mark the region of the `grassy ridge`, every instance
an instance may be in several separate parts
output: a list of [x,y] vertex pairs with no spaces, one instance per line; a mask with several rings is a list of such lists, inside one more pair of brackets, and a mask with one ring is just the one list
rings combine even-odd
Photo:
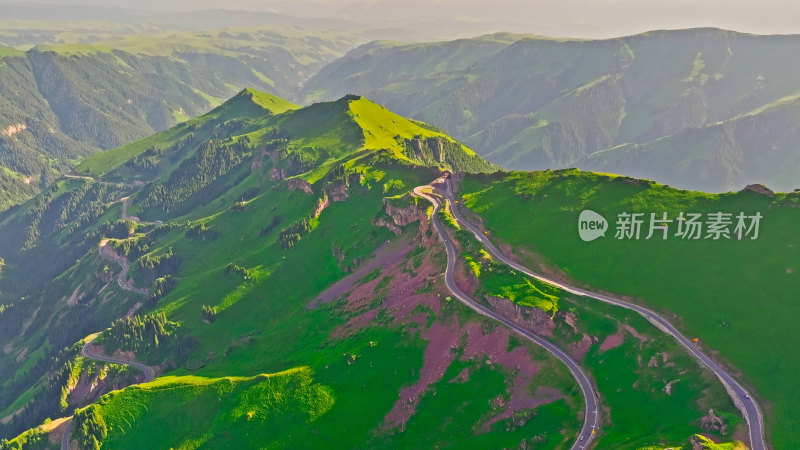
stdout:
[[[662,185],[634,182],[629,179],[573,171],[517,173],[490,178],[467,177],[462,185],[465,205],[482,217],[493,236],[516,248],[536,254],[548,267],[561,269],[566,277],[593,287],[641,299],[676,323],[689,337],[698,337],[703,348],[718,351],[720,357],[742,372],[741,380],[750,385],[763,400],[769,439],[782,448],[800,444],[792,430],[793,418],[800,409],[800,391],[795,390],[794,373],[800,363],[790,352],[777,356],[776,351],[791,337],[789,332],[800,310],[792,296],[800,287],[797,275],[800,240],[794,230],[800,216],[799,194],[779,194],[772,198],[753,193],[709,194],[676,190]],[[644,240],[647,230],[639,241],[620,241],[612,238],[616,214],[624,212],[668,212],[673,219],[678,212],[760,212],[763,216],[759,239],[686,241],[679,238]],[[578,213],[588,208],[605,215],[611,228],[606,237],[589,243],[581,242],[576,231]]]
[[285,447],[304,444],[310,425],[331,409],[336,400],[329,388],[315,381],[311,370],[305,366],[274,374],[245,377],[206,378],[196,376],[164,377],[151,383],[108,395],[99,403],[88,408],[96,408],[107,424],[109,437],[102,445],[117,448],[134,448],[170,446],[174,448],[203,446],[251,448],[279,444]]

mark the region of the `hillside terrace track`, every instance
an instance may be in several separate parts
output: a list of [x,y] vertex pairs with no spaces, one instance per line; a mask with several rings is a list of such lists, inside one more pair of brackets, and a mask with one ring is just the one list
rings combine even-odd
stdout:
[[[760,409],[756,402],[743,386],[738,383],[733,377],[683,335],[668,321],[653,311],[642,306],[601,294],[568,285],[532,271],[507,257],[474,225],[463,218],[457,208],[453,207],[451,211],[453,216],[459,225],[468,230],[485,246],[493,257],[518,271],[538,280],[557,287],[574,295],[590,298],[637,312],[661,331],[672,336],[691,354],[714,373],[719,378],[731,397],[734,403],[744,416],[749,428],[750,448],[754,450],[764,450],[768,448],[766,444],[763,427],[763,417]],[[456,205],[453,193],[452,180],[440,179],[438,184],[444,185],[444,189],[434,189],[445,196],[451,205]]]

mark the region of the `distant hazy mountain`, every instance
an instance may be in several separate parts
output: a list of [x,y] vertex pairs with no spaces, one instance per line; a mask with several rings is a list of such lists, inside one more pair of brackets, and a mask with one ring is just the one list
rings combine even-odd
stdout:
[[334,98],[348,92],[358,92],[411,117],[427,121],[464,140],[491,161],[510,169],[534,169],[576,167],[650,178],[683,188],[716,191],[738,189],[756,181],[782,191],[800,187],[800,121],[800,68],[795,56],[800,44],[800,36],[758,36],[713,29],[694,29],[679,31],[657,31],[634,36],[605,40],[563,40],[502,34],[470,39],[427,44],[371,43],[354,50],[323,69],[303,86],[302,96],[309,101]]
[[253,86],[288,97],[304,79],[324,65],[366,40],[355,33],[310,31],[293,28],[270,27],[198,33],[171,31],[113,37],[97,43],[38,46],[26,52],[0,47],[0,180],[0,210],[26,199],[71,167],[77,161],[93,153],[122,145],[203,113],[246,86]]

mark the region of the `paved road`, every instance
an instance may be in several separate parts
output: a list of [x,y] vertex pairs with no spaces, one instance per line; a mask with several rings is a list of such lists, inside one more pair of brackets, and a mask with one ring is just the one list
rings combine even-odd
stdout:
[[[136,368],[143,372],[144,378],[141,383],[147,383],[153,381],[155,377],[155,372],[153,368],[149,366],[133,361],[128,361],[102,355],[98,355],[91,352],[90,348],[94,338],[92,338],[86,342],[82,349],[82,353],[84,357],[104,362],[131,366]],[[62,435],[61,450],[69,450],[69,445],[71,433],[71,419],[65,422],[65,429]]]
[[63,423],[65,428],[62,435],[61,450],[69,450],[69,445],[71,434],[71,418]]
[[596,430],[599,426],[598,399],[594,386],[577,362],[570,355],[548,340],[532,333],[519,325],[490,310],[471,298],[458,288],[454,280],[453,272],[456,260],[456,254],[454,244],[445,232],[438,218],[438,213],[441,205],[437,198],[429,195],[422,190],[431,186],[421,186],[414,189],[415,194],[430,201],[434,206],[432,221],[440,238],[445,244],[447,255],[447,265],[445,273],[445,284],[452,294],[468,307],[480,314],[491,318],[505,325],[517,333],[542,347],[564,363],[578,383],[582,391],[586,405],[586,412],[584,418],[584,423],[576,441],[572,446],[572,450],[583,450],[589,447]]
[[82,349],[82,353],[85,357],[96,360],[111,363],[123,365],[128,365],[136,368],[143,372],[145,376],[144,380],[140,383],[147,383],[153,381],[155,377],[155,372],[153,368],[144,364],[138,362],[123,360],[107,356],[94,354],[90,351],[90,347],[93,340],[89,340]]
[[[752,450],[767,450],[763,428],[763,416],[756,402],[744,388],[729,374],[688,339],[684,336],[668,321],[653,311],[638,305],[597,293],[564,284],[540,274],[536,273],[505,256],[477,227],[464,219],[456,208],[452,208],[453,216],[462,228],[469,230],[480,241],[486,246],[493,257],[515,269],[541,281],[558,287],[575,295],[588,297],[637,312],[659,329],[672,336],[695,357],[710,369],[721,381],[726,388],[734,403],[743,414],[748,424],[749,430],[750,446]],[[451,205],[455,205],[451,180],[441,182],[443,189],[437,190],[447,198]]]
[[127,279],[127,274],[129,267],[129,261],[123,256],[118,255],[115,251],[108,246],[106,242],[102,242],[99,248],[99,252],[102,256],[115,262],[121,266],[121,271],[117,280],[120,288],[143,295],[149,295],[148,289],[143,288],[137,288],[133,283],[133,282]]

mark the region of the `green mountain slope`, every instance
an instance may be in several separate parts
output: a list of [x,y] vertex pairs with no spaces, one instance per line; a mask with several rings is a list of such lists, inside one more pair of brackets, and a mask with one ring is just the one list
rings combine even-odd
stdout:
[[251,86],[285,97],[295,90],[298,84],[325,64],[364,41],[357,32],[335,32],[272,26],[268,28],[235,28],[210,32],[163,30],[108,37],[91,43],[40,45],[26,52],[0,51],[0,157],[0,209],[4,210],[32,196],[87,155],[129,143],[208,111],[243,88]]
[[[111,446],[150,446],[157,441],[173,446],[222,446],[233,439],[244,448],[265,441],[279,446],[416,448],[445,446],[562,448],[571,445],[582,423],[583,396],[565,367],[544,351],[454,301],[444,283],[445,251],[430,223],[429,205],[408,192],[443,175],[442,169],[470,173],[466,183],[490,189],[507,176],[452,138],[425,123],[410,121],[364,98],[353,95],[303,108],[248,88],[205,115],[141,141],[87,158],[72,175],[0,218],[0,232],[9,237],[0,247],[4,263],[0,278],[0,436],[6,439],[42,423],[4,446],[43,438],[59,442],[65,427],[44,419],[70,416],[73,440]],[[577,358],[596,381],[603,404],[602,442],[620,448],[686,445],[690,436],[702,432],[720,441],[743,432],[741,417],[714,376],[698,367],[676,344],[639,316],[610,307],[586,304],[574,296],[521,275],[490,259],[466,231],[450,230],[460,247],[456,280],[472,297],[553,341]],[[132,357],[155,368],[159,379],[105,395],[114,379],[110,366],[79,356],[88,335],[98,332],[92,352]],[[506,227],[535,232],[524,204],[515,217],[503,217]],[[563,188],[581,198],[583,185],[564,183]],[[511,195],[514,201],[530,198],[523,189]],[[582,174],[589,186],[598,175]],[[720,420],[709,423],[709,408]]]
[[[512,247],[518,257],[545,272],[593,289],[617,293],[652,307],[679,324],[687,336],[698,337],[701,348],[708,350],[719,360],[733,367],[740,380],[751,386],[761,400],[769,441],[777,448],[792,448],[798,445],[795,416],[800,406],[795,374],[800,362],[794,355],[781,350],[793,337],[794,323],[798,310],[795,294],[800,287],[797,275],[800,244],[795,228],[800,216],[800,193],[766,195],[749,190],[736,193],[710,194],[678,190],[661,185],[617,176],[566,170],[528,173],[517,172],[489,177],[467,176],[462,184],[464,204],[480,216],[492,236]],[[649,219],[645,220],[639,240],[615,239],[617,215],[624,212],[662,215],[665,211],[673,221],[679,213],[761,213],[758,239],[684,239],[675,236],[677,223],[670,223],[669,239],[663,240],[658,230],[654,239],[647,239]],[[577,231],[578,215],[584,208],[600,213],[609,221],[609,228],[604,238],[589,242],[580,241]]]
[[[347,92],[358,92],[405,115],[431,123],[462,139],[490,161],[510,169],[533,169],[579,167],[650,178],[683,188],[720,192],[759,182],[784,191],[799,187],[791,177],[796,163],[795,124],[785,122],[792,114],[770,112],[774,103],[788,110],[797,93],[797,67],[790,63],[799,36],[758,36],[713,29],[696,29],[677,31],[658,31],[610,40],[561,40],[504,34],[451,42],[423,44],[369,43],[330,64],[304,84],[301,95],[309,100],[334,98]],[[730,123],[735,130],[725,141],[715,129],[717,123]],[[603,154],[613,147],[613,157]],[[666,144],[658,140],[672,135]]]
[[[313,422],[320,441],[366,446],[372,432],[388,435],[405,413],[385,419],[403,388],[414,384],[425,361],[424,350],[430,338],[418,313],[427,314],[455,344],[468,329],[456,318],[466,313],[453,305],[441,310],[439,292],[430,283],[433,265],[417,251],[418,262],[388,267],[381,287],[370,287],[378,296],[412,302],[405,313],[385,312],[359,330],[346,331],[353,316],[339,300],[308,311],[307,306],[316,295],[360,265],[381,243],[392,239],[408,252],[417,230],[399,239],[384,226],[386,202],[403,203],[398,196],[440,174],[439,167],[494,171],[493,167],[444,134],[405,119],[355,95],[301,109],[267,94],[246,90],[208,114],[136,144],[95,155],[80,166],[88,175],[64,179],[5,217],[0,228],[29,238],[1,249],[5,263],[2,274],[2,378],[0,393],[4,436],[83,405],[88,399],[71,399],[80,373],[73,363],[82,338],[128,313],[165,312],[169,319],[143,319],[143,343],[116,331],[139,326],[118,322],[102,336],[101,347],[136,351],[139,358],[173,372],[175,385],[215,385],[208,394],[186,387],[185,393],[218,427],[213,441],[236,429],[248,429],[248,411],[243,411],[217,378],[279,372],[301,365],[310,365],[315,382],[333,390],[333,410]],[[145,414],[134,428],[118,427],[117,407],[97,410],[108,428],[107,442],[139,442],[156,421],[200,438],[210,429],[204,421],[178,424],[167,420],[186,416],[176,398],[147,397],[167,384],[141,390],[126,390],[104,403],[150,405],[164,415]],[[446,399],[471,404],[465,411],[449,413],[457,426],[471,427],[501,412],[489,401],[510,389],[512,366],[486,367],[481,352],[456,364],[451,370],[474,372],[475,389],[466,386],[449,393]],[[554,382],[539,381],[561,393],[546,400],[547,422],[527,421],[507,432],[503,417],[482,438],[512,444],[552,428],[562,430],[547,439],[552,449],[577,427],[575,399],[567,377]],[[121,289],[119,266],[107,258],[111,250],[131,261],[126,276],[138,287],[149,287],[149,296]],[[272,386],[289,405],[312,400],[315,412],[327,410],[305,394],[296,395],[291,381],[286,388]],[[530,351],[539,369],[564,375],[564,370],[533,346]],[[289,433],[278,425],[264,428],[252,440]],[[126,214],[140,216],[142,222],[122,221],[121,197],[131,197]],[[445,438],[424,422],[414,426],[438,441]],[[389,282],[415,272],[414,279],[396,287]],[[407,211],[419,221],[426,213],[412,205]],[[411,298],[399,291],[410,288],[420,292]],[[298,284],[298,273],[314,274]],[[159,197],[161,187],[169,189],[170,197]],[[386,119],[378,125],[364,115]]]

